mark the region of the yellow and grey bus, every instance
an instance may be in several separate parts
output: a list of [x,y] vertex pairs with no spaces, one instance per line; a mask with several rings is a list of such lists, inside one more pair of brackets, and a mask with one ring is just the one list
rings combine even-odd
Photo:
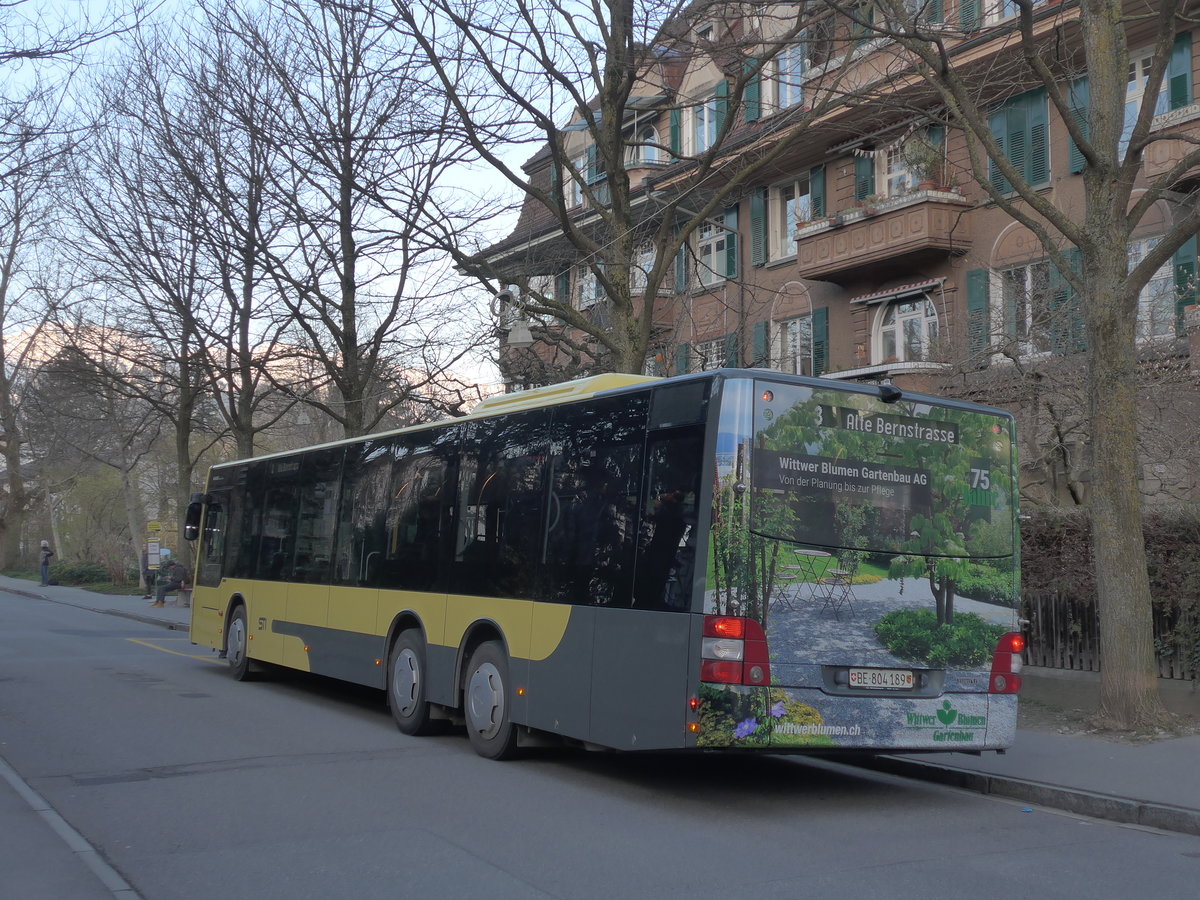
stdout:
[[1014,741],[1022,641],[1017,629],[1018,539],[1013,419],[1000,410],[900,391],[758,370],[727,369],[666,379],[610,375],[489,399],[464,418],[215,466],[188,509],[188,536],[198,541],[190,639],[221,654],[238,680],[265,665],[284,666],[382,689],[400,730],[416,736],[451,722],[463,724],[476,751],[494,759],[549,738],[582,747],[623,750],[758,749],[771,751],[1002,750]]

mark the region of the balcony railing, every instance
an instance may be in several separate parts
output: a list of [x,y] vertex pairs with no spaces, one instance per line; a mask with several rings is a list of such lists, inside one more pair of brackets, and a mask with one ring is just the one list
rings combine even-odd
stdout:
[[881,201],[873,206],[854,210],[816,222],[797,230],[794,236],[797,243],[797,267],[802,278],[837,280],[839,276],[916,254],[934,252],[965,252],[971,245],[969,217],[961,215],[970,205],[959,193],[943,190],[924,190]]

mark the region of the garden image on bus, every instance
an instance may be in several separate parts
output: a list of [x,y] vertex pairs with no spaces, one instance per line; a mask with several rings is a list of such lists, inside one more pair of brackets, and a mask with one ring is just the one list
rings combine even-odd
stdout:
[[1018,557],[1015,442],[1012,417],[1004,411],[897,390],[755,370],[727,369],[665,379],[613,374],[490,399],[463,418],[216,466],[188,509],[188,538],[198,541],[190,639],[221,654],[239,680],[273,664],[379,688],[402,732],[416,735],[462,724],[479,754],[498,759],[547,740],[620,751],[740,749],[776,752],[1002,750],[1014,741],[1022,643],[1017,628]]

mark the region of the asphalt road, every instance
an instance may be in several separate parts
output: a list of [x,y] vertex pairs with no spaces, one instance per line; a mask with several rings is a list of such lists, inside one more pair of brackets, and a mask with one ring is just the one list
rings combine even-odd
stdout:
[[1113,824],[794,756],[641,756],[541,750],[515,763],[494,763],[477,757],[462,734],[410,739],[395,730],[381,694],[307,676],[279,673],[251,685],[233,682],[207,651],[190,646],[184,634],[75,608],[0,593],[0,757],[147,900],[217,896],[221,898],[646,898],[815,897],[958,898],[1194,896],[1200,877],[1200,839]]

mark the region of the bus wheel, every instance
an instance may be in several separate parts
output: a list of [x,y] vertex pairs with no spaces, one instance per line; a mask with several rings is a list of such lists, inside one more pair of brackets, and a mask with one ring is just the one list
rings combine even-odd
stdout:
[[464,700],[465,720],[469,738],[477,753],[486,758],[497,760],[509,758],[515,754],[517,733],[510,716],[507,657],[500,643],[493,641],[482,644],[474,651],[469,664]]
[[415,736],[432,733],[435,723],[431,720],[429,703],[427,702],[425,652],[424,643],[418,631],[410,630],[401,633],[394,646],[389,660],[388,701],[393,717],[402,733]]
[[236,680],[241,681],[248,680],[250,673],[250,661],[248,655],[248,633],[245,606],[239,605],[234,608],[231,616],[226,637],[226,658],[228,662],[230,672]]

